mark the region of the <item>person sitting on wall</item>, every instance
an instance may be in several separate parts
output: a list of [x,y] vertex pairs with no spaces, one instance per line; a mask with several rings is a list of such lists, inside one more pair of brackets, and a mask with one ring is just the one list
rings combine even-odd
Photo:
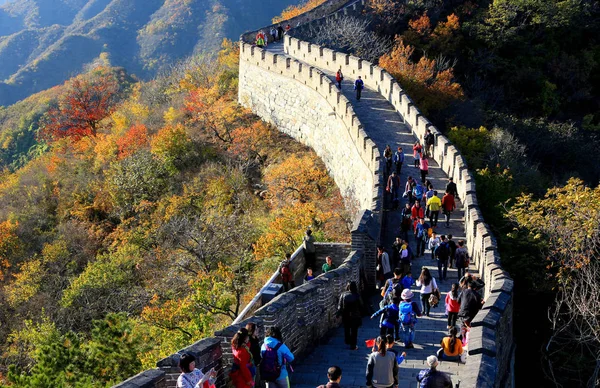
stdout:
[[178,378],[176,388],[196,388],[200,386],[205,382],[210,380],[213,384],[217,375],[215,370],[211,369],[207,374],[203,374],[201,370],[195,368],[195,356],[189,353],[185,353],[181,355],[179,362],[179,366],[181,373]]
[[336,268],[335,264],[333,264],[331,256],[327,256],[326,258],[326,262],[322,267],[322,272],[325,273],[326,273]]

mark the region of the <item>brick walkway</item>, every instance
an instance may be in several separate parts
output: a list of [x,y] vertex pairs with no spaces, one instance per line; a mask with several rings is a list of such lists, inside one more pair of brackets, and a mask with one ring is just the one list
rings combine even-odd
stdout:
[[[375,338],[379,333],[378,320],[365,317],[359,333],[359,342],[362,346],[356,351],[350,351],[344,344],[343,327],[337,328],[327,343],[316,348],[314,352],[295,366],[295,372],[291,374],[291,386],[295,388],[314,387],[327,381],[326,373],[328,366],[337,365],[343,369],[343,375],[341,385],[346,388],[365,387],[366,358],[370,351],[363,345],[366,339]],[[392,105],[374,90],[364,88],[360,102],[356,100],[353,86],[354,80],[347,77],[342,84],[342,92],[352,102],[353,107],[367,134],[377,145],[382,155],[385,147],[388,143],[394,152],[398,146],[402,146],[406,156],[401,175],[402,188],[409,175],[420,178],[419,169],[413,167],[412,146],[416,140],[405,124],[400,114],[396,112]],[[421,317],[416,325],[415,348],[407,350],[407,360],[401,366],[399,377],[401,388],[418,386],[415,378],[419,371],[426,368],[425,359],[437,351],[441,339],[445,336],[447,323],[444,304],[442,300],[437,308],[431,310],[430,317]],[[428,250],[424,256],[415,260],[412,266],[413,278],[417,279],[423,266],[428,267],[438,283],[443,299],[450,288],[452,283],[457,281],[457,272],[453,269],[449,269],[446,281],[440,282],[438,278],[437,264],[431,258]],[[439,234],[453,234],[455,242],[464,238],[464,227],[461,212],[455,211],[451,219],[450,228],[445,227],[442,214],[436,231]],[[391,253],[391,247],[400,226],[400,211],[386,210],[388,216],[384,241],[387,251]],[[447,183],[447,177],[435,162],[430,159],[429,178],[441,198]],[[462,365],[456,362],[441,362],[438,369],[450,373],[455,384],[459,383]],[[283,43],[269,45],[268,50],[283,55]],[[377,310],[380,297],[370,300],[374,312]],[[413,285],[414,300],[420,301],[419,290]],[[414,240],[411,233],[410,242],[413,252],[417,252]],[[321,69],[334,81],[334,74],[325,69]],[[404,351],[403,347],[396,345],[398,351]],[[404,199],[399,209],[404,206]],[[456,208],[461,209],[460,202]]]

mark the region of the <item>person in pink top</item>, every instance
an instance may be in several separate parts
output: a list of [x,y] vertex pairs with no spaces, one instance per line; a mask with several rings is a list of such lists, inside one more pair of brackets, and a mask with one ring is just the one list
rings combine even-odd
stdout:
[[422,182],[425,182],[426,178],[426,177],[428,174],[428,159],[426,155],[422,155],[422,156],[420,159],[420,168],[421,178]]
[[452,327],[456,326],[457,316],[458,318],[458,313],[460,309],[460,303],[458,302],[459,294],[459,283],[453,283],[452,286],[451,291],[447,293],[445,300],[446,309],[448,313],[448,324],[447,328],[449,329]]
[[420,155],[422,151],[422,146],[421,146],[419,141],[418,141],[414,143],[413,148],[414,165],[415,167],[419,167],[419,163]]

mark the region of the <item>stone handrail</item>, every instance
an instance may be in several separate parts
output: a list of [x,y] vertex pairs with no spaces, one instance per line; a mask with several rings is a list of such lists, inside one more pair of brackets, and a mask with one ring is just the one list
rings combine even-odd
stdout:
[[[301,40],[294,36],[302,34],[303,29],[311,28],[311,23],[307,23],[289,32],[284,41],[286,53],[310,65],[333,72],[341,67],[345,76],[357,77],[361,75],[365,85],[377,91],[392,104],[402,116],[408,126],[419,139],[423,139],[427,129],[431,130],[435,137],[433,156],[444,172],[454,180],[463,203],[465,231],[468,250],[483,280],[486,284],[484,293],[486,302],[480,312],[473,321],[469,344],[469,361],[467,365],[468,373],[461,376],[461,383],[469,387],[506,387],[512,384],[512,364],[514,356],[514,345],[512,331],[512,314],[513,282],[509,275],[501,266],[495,239],[489,226],[485,223],[478,205],[475,189],[475,178],[467,168],[466,161],[454,145],[424,117],[407,94],[393,77],[384,69],[360,58]],[[335,19],[348,15],[361,15],[365,1],[361,0],[326,17]],[[325,18],[314,22],[322,24]]]

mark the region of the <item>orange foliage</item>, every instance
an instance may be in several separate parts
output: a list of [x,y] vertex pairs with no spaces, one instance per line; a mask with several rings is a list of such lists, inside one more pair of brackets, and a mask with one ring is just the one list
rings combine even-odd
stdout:
[[5,221],[0,224],[0,280],[3,280],[6,269],[10,268],[11,265],[9,259],[19,248],[20,244],[18,236],[15,234],[19,223],[13,223],[10,221]]
[[265,122],[258,121],[249,126],[240,126],[236,128],[231,132],[232,138],[232,142],[230,148],[231,152],[236,156],[242,156],[248,159],[256,157],[262,161],[264,161],[268,153],[273,151],[276,145],[277,137],[274,130],[268,126]]
[[327,0],[307,0],[306,2],[296,6],[288,6],[282,13],[282,14],[272,19],[272,23],[278,23],[292,18],[300,15],[315,8],[323,3]]
[[442,110],[454,101],[463,98],[463,91],[461,85],[454,81],[453,68],[442,71],[436,71],[436,61],[423,56],[417,63],[412,62],[411,58],[414,52],[414,48],[410,45],[405,46],[401,38],[397,38],[395,45],[391,53],[383,55],[380,59],[380,65],[396,78],[423,112],[425,114],[431,111],[437,111]]
[[117,145],[118,149],[118,158],[121,159],[125,158],[131,155],[140,149],[141,149],[149,145],[148,132],[146,126],[141,124],[136,124],[131,127],[123,136],[116,140]]
[[409,21],[409,27],[416,32],[421,35],[429,35],[431,32],[431,23],[430,19],[427,15],[426,11],[422,16],[416,19]]
[[112,74],[105,73],[98,76],[81,76],[67,82],[65,92],[59,97],[58,106],[50,109],[46,115],[41,134],[42,138],[49,140],[54,140],[65,137],[72,137],[76,139],[86,136],[95,136],[99,126],[99,122],[110,114],[115,106],[120,85]]

